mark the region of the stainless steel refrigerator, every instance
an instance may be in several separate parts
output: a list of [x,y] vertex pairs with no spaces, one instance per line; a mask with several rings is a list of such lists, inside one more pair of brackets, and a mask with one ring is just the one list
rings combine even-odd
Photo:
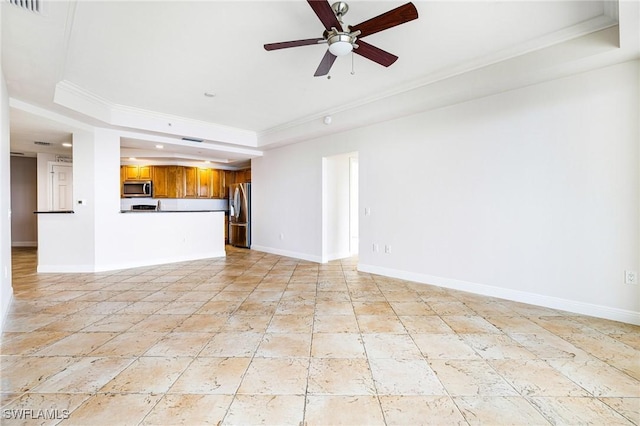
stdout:
[[230,184],[229,191],[229,244],[234,246],[250,248],[251,240],[251,183]]

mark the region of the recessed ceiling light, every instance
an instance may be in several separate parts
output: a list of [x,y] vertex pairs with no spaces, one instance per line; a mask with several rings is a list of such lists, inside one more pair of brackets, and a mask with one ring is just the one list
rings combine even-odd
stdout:
[[72,147],[72,144],[70,143],[62,143],[62,146],[65,147]]
[[162,149],[165,147],[162,145],[158,144],[154,146],[158,149]]
[[204,92],[204,96],[207,97],[211,98],[216,96],[216,94],[211,92]]
[[208,160],[205,160],[204,162],[205,164],[209,164],[212,163]]
[[136,158],[134,157],[129,157],[129,160],[136,160]]

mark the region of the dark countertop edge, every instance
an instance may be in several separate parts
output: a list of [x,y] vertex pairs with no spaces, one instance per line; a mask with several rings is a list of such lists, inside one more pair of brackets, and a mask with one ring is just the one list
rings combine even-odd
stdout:
[[155,210],[120,210],[120,213],[188,213],[217,212],[221,212],[226,213],[226,210],[159,210],[161,211]]
[[73,214],[76,212],[72,210],[62,210],[60,211],[35,211],[32,213],[37,214]]

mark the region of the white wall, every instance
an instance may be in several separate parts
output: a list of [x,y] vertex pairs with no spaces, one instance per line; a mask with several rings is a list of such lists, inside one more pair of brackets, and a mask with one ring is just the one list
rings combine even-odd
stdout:
[[30,157],[14,157],[10,158],[11,205],[12,214],[11,221],[11,238],[13,247],[33,247],[37,246],[37,218],[33,212],[37,210],[37,177],[36,158]]
[[9,120],[9,101],[6,82],[0,66],[0,329],[1,331],[12,297],[13,291],[12,287],[11,254],[10,181],[10,143]]
[[[353,151],[359,151],[360,183],[360,266],[362,270],[610,318],[640,323],[640,288],[623,283],[623,270],[639,270],[639,105],[639,61],[635,61],[536,85],[267,152],[266,156],[253,160],[254,204],[254,248],[317,260],[323,249],[318,232],[321,228],[322,157]],[[371,253],[372,243],[392,245],[392,254]],[[371,208],[371,216],[363,217],[363,208]],[[294,237],[279,240],[279,231]]]
[[[322,262],[322,158],[357,151],[357,142],[346,138],[340,144],[332,143],[332,139],[328,138],[321,143],[305,143],[290,145],[279,149],[266,151],[263,157],[252,159],[252,249],[264,251],[318,262]],[[254,178],[254,174],[260,177]]]

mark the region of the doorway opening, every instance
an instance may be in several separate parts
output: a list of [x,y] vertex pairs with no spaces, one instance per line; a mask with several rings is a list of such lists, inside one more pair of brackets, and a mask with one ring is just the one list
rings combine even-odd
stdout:
[[358,152],[352,152],[323,158],[322,171],[322,226],[322,261],[326,262],[349,257],[357,255],[359,244],[358,201]]

